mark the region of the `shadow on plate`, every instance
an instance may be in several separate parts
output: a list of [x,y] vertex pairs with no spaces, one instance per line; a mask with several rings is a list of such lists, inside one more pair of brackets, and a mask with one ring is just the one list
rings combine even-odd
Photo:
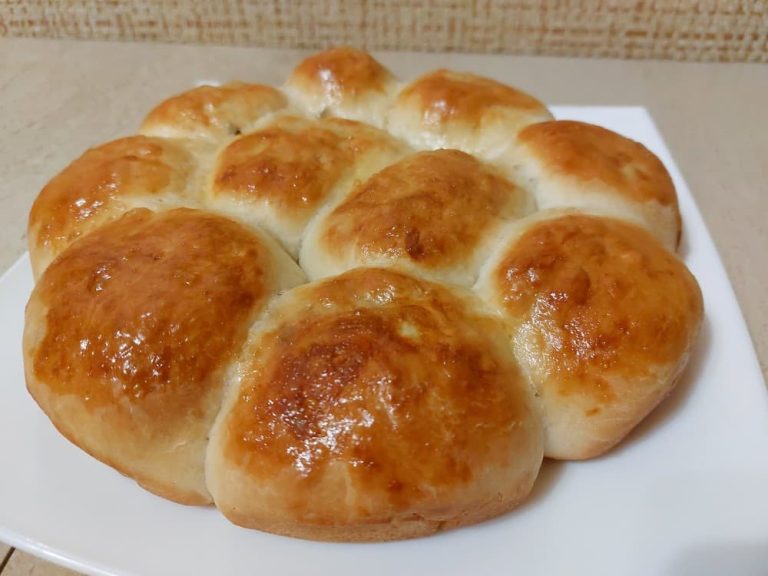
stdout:
[[687,231],[684,226],[683,229],[679,244],[676,251],[676,255],[685,263],[689,255],[690,251],[689,235],[688,235]]
[[544,500],[555,487],[559,478],[562,474],[567,463],[562,461],[558,461],[545,458],[540,469],[538,476],[532,489],[526,500],[516,507],[509,511],[497,517],[479,523],[478,526],[487,526],[492,525],[497,522],[504,522],[515,516],[528,508],[536,506],[540,501]]
[[538,476],[530,494],[526,500],[514,510],[522,510],[530,506],[534,506],[541,500],[545,499],[549,493],[553,490],[564,470],[566,462],[545,458],[543,462]]
[[667,573],[671,576],[764,576],[768,575],[768,535],[765,540],[750,542],[720,542],[704,544],[684,550],[676,557]]

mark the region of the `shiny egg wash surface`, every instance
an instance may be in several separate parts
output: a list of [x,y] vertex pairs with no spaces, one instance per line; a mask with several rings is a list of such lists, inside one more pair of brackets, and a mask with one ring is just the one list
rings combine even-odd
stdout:
[[341,47],[328,50],[305,59],[292,73],[289,84],[312,93],[321,93],[339,100],[372,91],[384,92],[388,82],[392,81],[392,76],[382,65],[366,52],[347,47]]
[[310,211],[325,198],[344,170],[350,159],[348,154],[340,148],[340,138],[334,133],[308,123],[304,130],[296,131],[274,126],[238,139],[225,150],[219,160],[220,164],[214,177],[213,194],[217,196],[226,195],[243,199],[264,199],[290,214],[299,211]]
[[523,129],[518,136],[519,143],[528,149],[542,164],[548,173],[576,179],[585,183],[600,182],[616,193],[638,201],[654,201],[663,206],[677,206],[677,198],[673,182],[661,161],[641,144],[601,127],[576,121],[551,121],[533,124]]
[[421,112],[423,123],[428,126],[438,126],[449,121],[456,121],[474,125],[493,107],[505,107],[522,111],[548,113],[543,104],[528,94],[511,87],[486,78],[467,73],[459,73],[446,70],[438,70],[420,78],[403,90],[398,97],[396,106],[416,105]]
[[253,348],[255,353],[246,360],[241,388],[225,423],[224,457],[260,486],[279,486],[285,497],[278,505],[319,523],[344,513],[315,498],[334,482],[341,482],[333,497],[348,494],[341,507],[353,506],[352,515],[373,519],[384,510],[404,511],[427,501],[439,507],[443,499],[474,484],[481,493],[494,473],[512,467],[516,457],[533,453],[538,424],[532,417],[527,392],[514,365],[499,350],[498,343],[503,337],[496,321],[471,312],[465,302],[443,287],[394,272],[378,269],[357,269],[340,276],[295,290],[290,301],[274,310],[274,318]]
[[509,321],[515,326],[518,358],[535,364],[548,386],[552,386],[562,395],[577,393],[589,395],[593,400],[611,404],[617,398],[610,381],[649,376],[656,366],[672,362],[686,350],[697,329],[702,307],[701,293],[695,280],[682,263],[642,229],[620,221],[583,215],[571,215],[535,224],[513,243],[494,273],[495,290]]
[[237,82],[233,82],[219,86],[201,86],[170,98],[161,103],[148,114],[142,125],[142,132],[162,134],[167,130],[178,136],[212,138],[229,137],[239,135],[266,114],[282,109],[288,104],[285,96],[278,90],[270,86]]
[[298,220],[305,219],[315,211],[342,177],[353,168],[357,158],[375,148],[395,149],[398,145],[389,135],[372,127],[357,122],[339,119],[307,120],[294,117],[284,117],[268,127],[238,139],[227,147],[220,156],[213,178],[212,193],[213,197],[228,197],[242,201],[264,201],[280,211],[284,218]]
[[40,246],[49,245],[56,249],[64,246],[82,234],[90,220],[96,220],[117,200],[131,196],[150,196],[168,193],[181,195],[186,187],[192,161],[188,152],[168,140],[143,136],[133,136],[111,142],[89,150],[52,179],[41,192],[33,204],[29,219],[30,234]]
[[357,258],[363,261],[380,256],[390,259],[406,259],[428,268],[446,266],[470,259],[484,237],[491,235],[503,220],[522,215],[526,193],[501,176],[493,169],[464,152],[448,149],[414,154],[382,170],[354,189],[347,199],[332,211],[323,224],[324,230],[320,240],[327,250],[342,253],[353,249]]
[[47,308],[45,334],[34,352],[33,367],[36,377],[56,393],[76,395],[94,409],[120,399],[116,405],[129,412],[137,406],[166,420],[181,417],[203,400],[203,392],[222,383],[211,375],[236,352],[244,339],[251,316],[264,304],[269,287],[265,271],[269,254],[257,238],[234,222],[199,211],[179,209],[157,214],[140,208],[92,233],[68,249],[46,271],[32,294]]

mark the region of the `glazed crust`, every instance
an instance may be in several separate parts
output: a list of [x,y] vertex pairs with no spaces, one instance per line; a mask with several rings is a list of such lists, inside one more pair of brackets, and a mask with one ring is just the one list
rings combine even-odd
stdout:
[[546,427],[546,456],[579,460],[599,455],[616,444],[670,392],[687,361],[704,313],[700,289],[690,272],[643,229],[622,221],[580,214],[554,214],[548,219],[545,213],[520,224],[484,272],[479,290],[500,309],[511,329],[516,357],[539,391]]
[[477,75],[443,70],[437,70],[418,79],[400,92],[390,112],[388,127],[393,134],[407,141],[417,149],[455,148],[487,160],[495,158],[513,142],[515,134],[528,124],[551,119],[551,114],[543,104],[531,96],[510,86]]
[[439,150],[411,155],[379,172],[360,184],[326,216],[319,218],[308,234],[301,257],[302,266],[311,278],[330,276],[360,265],[399,265],[438,279],[469,286],[474,282],[480,263],[486,258],[504,223],[524,215],[530,208],[526,192],[503,177],[493,168],[458,150]]
[[213,171],[208,195],[211,205],[252,224],[264,227],[276,237],[291,254],[296,255],[306,225],[319,209],[332,199],[345,195],[356,182],[364,181],[375,171],[405,154],[405,147],[387,133],[362,123],[336,118],[309,120],[287,115],[269,124],[263,128],[234,141],[220,153]]
[[517,370],[497,320],[482,312],[473,296],[387,269],[365,268],[296,289],[281,299],[248,341],[231,394],[214,429],[208,455],[207,480],[219,508],[233,521],[248,526],[307,538],[370,540],[410,537],[481,520],[516,505],[530,490],[542,459],[540,424],[527,386]]
[[286,84],[286,90],[299,107],[312,117],[329,115],[366,122],[378,127],[384,127],[386,114],[397,87],[397,82],[390,72],[366,52],[349,47],[340,47],[327,50],[311,56],[302,61],[293,71]]
[[182,209],[157,214],[140,208],[86,236],[71,247],[47,269],[34,290],[27,309],[24,349],[28,389],[54,423],[71,441],[165,497],[187,503],[210,502],[203,476],[204,450],[210,426],[218,410],[223,384],[223,371],[242,345],[251,322],[288,275],[298,274],[287,256],[280,260],[259,237],[228,220],[202,212]]
[[194,160],[184,147],[171,140],[133,135],[90,149],[51,180],[38,195],[30,211],[28,226],[29,250],[35,277],[39,277],[51,261],[72,242],[89,231],[108,221],[115,219],[131,208],[141,206],[179,205],[190,202],[192,193],[189,189],[190,176],[195,170]]
[[28,231],[31,259],[37,283],[27,306],[23,348],[27,388],[57,429],[74,444],[165,498],[188,504],[214,503],[234,523],[282,534],[322,540],[373,541],[415,537],[488,519],[521,503],[534,483],[543,455],[567,459],[593,458],[617,443],[669,393],[688,361],[703,314],[697,282],[673,253],[682,230],[675,189],[665,167],[647,148],[611,131],[579,122],[555,121],[543,103],[518,89],[472,73],[438,70],[404,85],[368,53],[342,46],[305,58],[280,88],[237,82],[195,88],[165,100],[147,115],[138,134],[90,149],[47,183],[31,208]]
[[510,160],[521,184],[533,190],[541,209],[569,207],[631,220],[649,229],[667,248],[674,250],[680,241],[681,222],[675,189],[671,177],[659,159],[643,145],[602,127],[576,121],[551,121],[528,126],[519,133],[517,146]]
[[200,86],[167,99],[152,110],[143,121],[140,129],[141,133],[154,136],[178,138],[197,138],[214,140],[229,139],[251,131],[259,121],[267,115],[281,110],[287,106],[287,101],[284,95],[274,87],[238,82],[233,82],[219,86]]

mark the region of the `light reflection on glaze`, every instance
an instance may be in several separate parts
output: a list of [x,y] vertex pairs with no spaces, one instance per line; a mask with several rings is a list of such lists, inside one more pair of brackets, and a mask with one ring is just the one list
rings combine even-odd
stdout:
[[72,247],[48,268],[34,290],[48,307],[46,333],[34,355],[34,368],[38,378],[60,393],[78,395],[97,406],[122,397],[132,402],[158,395],[156,407],[168,416],[181,415],[204,399],[197,391],[220,386],[220,382],[207,379],[233,354],[244,337],[249,317],[261,306],[267,294],[263,269],[267,261],[266,250],[254,236],[229,220],[190,210],[176,210],[159,214],[137,209],[118,221],[100,228]]
[[116,201],[129,196],[151,196],[166,192],[179,193],[184,190],[192,158],[183,150],[167,140],[138,136],[134,136],[111,142],[87,151],[50,181],[35,200],[30,213],[29,224],[37,245],[61,248],[82,234],[93,221],[97,221]]
[[615,194],[639,201],[654,201],[664,206],[677,206],[677,198],[673,182],[661,161],[641,144],[601,127],[576,121],[550,121],[533,124],[523,129],[518,136],[518,141],[541,163],[543,171],[553,176],[561,176],[585,183],[594,188],[596,184],[602,184],[606,193]]
[[424,127],[434,129],[449,121],[457,121],[475,125],[479,123],[484,115],[490,112],[493,107],[502,107],[540,114],[547,116],[548,112],[542,103],[527,94],[509,86],[475,75],[458,73],[445,70],[438,70],[420,78],[403,90],[398,97],[396,107],[416,106],[420,111]]
[[332,131],[310,122],[293,119],[280,126],[270,127],[239,139],[226,148],[220,157],[218,166],[214,175],[213,194],[253,199],[264,199],[287,211],[312,209],[315,205],[325,199],[331,188],[337,181],[351,159],[349,152],[341,147],[341,139]]
[[280,91],[270,86],[233,82],[219,86],[200,86],[165,100],[149,113],[142,125],[142,132],[162,133],[165,128],[173,133],[186,136],[229,137],[240,133],[267,114],[284,108],[288,102]]
[[682,263],[664,249],[642,229],[619,221],[583,215],[571,215],[535,224],[515,241],[496,270],[495,285],[509,320],[516,330],[515,343],[518,357],[532,367],[544,385],[562,394],[583,393],[605,402],[613,402],[617,397],[609,381],[645,377],[658,365],[674,361],[687,347],[697,328],[702,306],[698,285]]
[[311,121],[293,117],[284,117],[274,125],[236,140],[221,153],[214,175],[212,193],[214,197],[226,197],[249,201],[258,200],[273,206],[287,218],[294,220],[306,220],[326,198],[333,188],[353,167],[361,155],[375,148],[391,152],[400,146],[385,133],[357,122],[334,119]]
[[[520,427],[530,412],[515,369],[496,353],[497,347],[487,338],[503,338],[497,323],[467,313],[462,303],[441,287],[429,285],[394,272],[371,269],[359,269],[306,289],[300,297],[273,314],[280,319],[260,340],[246,369],[240,395],[229,417],[227,455],[247,468],[250,474],[267,482],[289,469],[308,482],[323,477],[328,466],[348,465],[352,483],[402,503],[420,495],[418,486],[425,480],[443,487],[463,484],[471,480],[474,458],[483,459],[487,451],[507,450]],[[330,298],[336,303],[330,308],[321,302]]]
[[402,260],[432,269],[470,261],[485,237],[490,234],[506,219],[522,215],[526,193],[471,156],[455,149],[414,154],[382,170],[360,185],[325,218],[321,240],[325,249],[338,254],[353,252],[355,262],[368,263],[382,257],[391,260]]
[[382,92],[392,79],[390,73],[370,55],[363,51],[345,47],[327,50],[311,56],[300,63],[290,77],[288,84],[307,92],[321,94],[327,97],[334,103],[340,103],[346,98],[355,98],[367,92]]

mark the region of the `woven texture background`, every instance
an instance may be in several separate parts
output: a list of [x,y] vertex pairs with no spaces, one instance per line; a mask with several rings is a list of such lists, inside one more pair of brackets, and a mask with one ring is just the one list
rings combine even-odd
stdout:
[[282,0],[105,0],[0,0],[0,35],[65,38],[125,40],[244,45],[295,48],[320,48],[335,44],[349,44],[370,49],[432,51],[494,52],[572,56],[675,59],[679,60],[768,62],[768,0],[751,1],[621,0],[497,0],[315,0],[302,2]]

